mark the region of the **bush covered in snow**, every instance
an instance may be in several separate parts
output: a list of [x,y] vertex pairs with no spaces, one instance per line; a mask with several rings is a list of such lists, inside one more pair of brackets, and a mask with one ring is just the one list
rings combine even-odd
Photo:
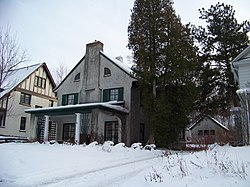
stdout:
[[97,146],[98,144],[98,142],[96,141],[92,142],[91,143],[87,145],[87,147],[92,148]]
[[114,142],[110,141],[105,141],[102,146],[102,150],[106,152],[111,152],[112,148],[114,144]]
[[149,151],[154,150],[156,149],[156,145],[154,144],[150,144],[148,145],[147,145],[143,148],[146,150],[151,150]]
[[139,143],[133,143],[131,146],[131,148],[136,149],[142,149],[143,148],[142,143],[138,142]]

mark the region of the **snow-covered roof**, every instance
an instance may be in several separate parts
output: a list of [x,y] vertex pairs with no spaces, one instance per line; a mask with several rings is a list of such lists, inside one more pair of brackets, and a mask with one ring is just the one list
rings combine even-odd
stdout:
[[233,59],[231,63],[233,63],[234,66],[235,64],[235,62],[242,60],[246,58],[249,58],[248,54],[250,53],[250,45],[245,49],[237,56]]
[[250,88],[242,88],[244,89],[240,89],[235,92],[239,95],[244,94],[250,94]]
[[133,70],[132,72],[131,68],[126,65],[126,64],[115,58],[114,58],[111,56],[101,51],[100,52],[101,54],[107,58],[117,66],[125,72],[131,76],[132,76]]
[[41,115],[54,115],[62,113],[62,114],[66,114],[76,113],[83,110],[87,110],[95,108],[98,108],[110,111],[114,111],[120,113],[128,113],[128,110],[119,105],[123,103],[123,101],[109,101],[111,102],[106,102],[90,103],[71,105],[62,106],[50,107],[43,108],[27,109],[24,111],[27,113],[31,113]]
[[224,129],[228,131],[229,131],[229,129],[217,120],[211,116],[209,115],[205,115],[198,120],[192,125],[187,129],[190,130],[195,127],[198,123],[204,119],[204,117],[208,117],[209,118],[213,121],[218,125]]
[[2,85],[3,90],[0,94],[0,98],[4,96],[4,95],[8,93],[21,83],[24,80],[38,68],[44,63],[40,63],[38,64],[37,64],[25,67],[19,68],[10,72],[7,76]]
[[238,68],[239,64],[242,64],[249,63],[249,60],[246,60],[250,58],[250,45],[245,49],[237,56],[231,61],[231,68],[234,75],[235,81],[239,82],[237,81],[239,81],[238,72]]
[[[127,65],[119,60],[115,58],[110,55],[107,54],[102,51],[99,51],[101,55],[102,55],[106,58],[110,60],[110,62],[111,62],[123,71],[130,76],[134,78],[133,74],[133,70]],[[82,57],[82,58],[75,66],[67,75],[62,81],[59,85],[58,84],[54,90],[55,91],[59,90],[58,89],[69,76],[83,61],[84,60],[86,55]],[[100,42],[101,43],[100,41],[96,41],[96,42]],[[87,45],[89,45],[88,43]]]

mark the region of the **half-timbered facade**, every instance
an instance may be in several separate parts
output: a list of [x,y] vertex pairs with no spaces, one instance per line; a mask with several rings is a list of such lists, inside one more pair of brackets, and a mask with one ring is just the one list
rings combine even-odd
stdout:
[[55,84],[51,75],[45,63],[42,63],[20,68],[10,72],[2,85],[0,96],[0,134],[3,135],[11,136],[28,137],[29,139],[33,139],[37,137],[37,130],[30,123],[31,119],[31,115],[23,111],[27,109],[34,108],[51,107],[57,105],[57,100],[53,91]]

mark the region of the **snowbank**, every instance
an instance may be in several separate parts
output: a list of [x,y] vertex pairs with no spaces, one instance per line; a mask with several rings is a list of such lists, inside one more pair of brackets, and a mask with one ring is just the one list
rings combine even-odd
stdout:
[[177,187],[190,186],[195,187],[206,186],[245,187],[249,187],[250,181],[249,172],[250,174],[250,147],[245,147],[215,146],[210,149],[198,152],[174,152],[168,149],[168,154],[163,155],[162,151],[158,150],[149,151],[140,148],[140,144],[135,144],[136,149],[128,147],[121,143],[114,146],[112,142],[107,142],[103,145],[94,142],[86,146],[79,145],[49,144],[27,143],[12,143],[0,144],[0,187],[15,186],[71,186],[75,187],[86,186],[152,186],[166,186]]

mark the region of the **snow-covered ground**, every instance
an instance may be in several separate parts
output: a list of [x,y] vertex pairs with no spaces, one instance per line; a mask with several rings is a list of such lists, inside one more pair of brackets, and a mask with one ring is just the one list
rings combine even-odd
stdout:
[[191,153],[192,152],[180,152],[157,150],[150,151],[124,147],[120,144],[113,146],[91,144],[87,146],[77,145],[51,144],[27,143],[6,143],[0,145],[0,186],[3,187],[9,186],[13,187],[32,186],[43,186],[54,187],[69,186],[74,187],[97,186],[120,186],[124,187],[131,186],[145,186],[196,187],[218,186],[229,187],[250,187],[250,147],[235,147],[214,145],[210,150]]

